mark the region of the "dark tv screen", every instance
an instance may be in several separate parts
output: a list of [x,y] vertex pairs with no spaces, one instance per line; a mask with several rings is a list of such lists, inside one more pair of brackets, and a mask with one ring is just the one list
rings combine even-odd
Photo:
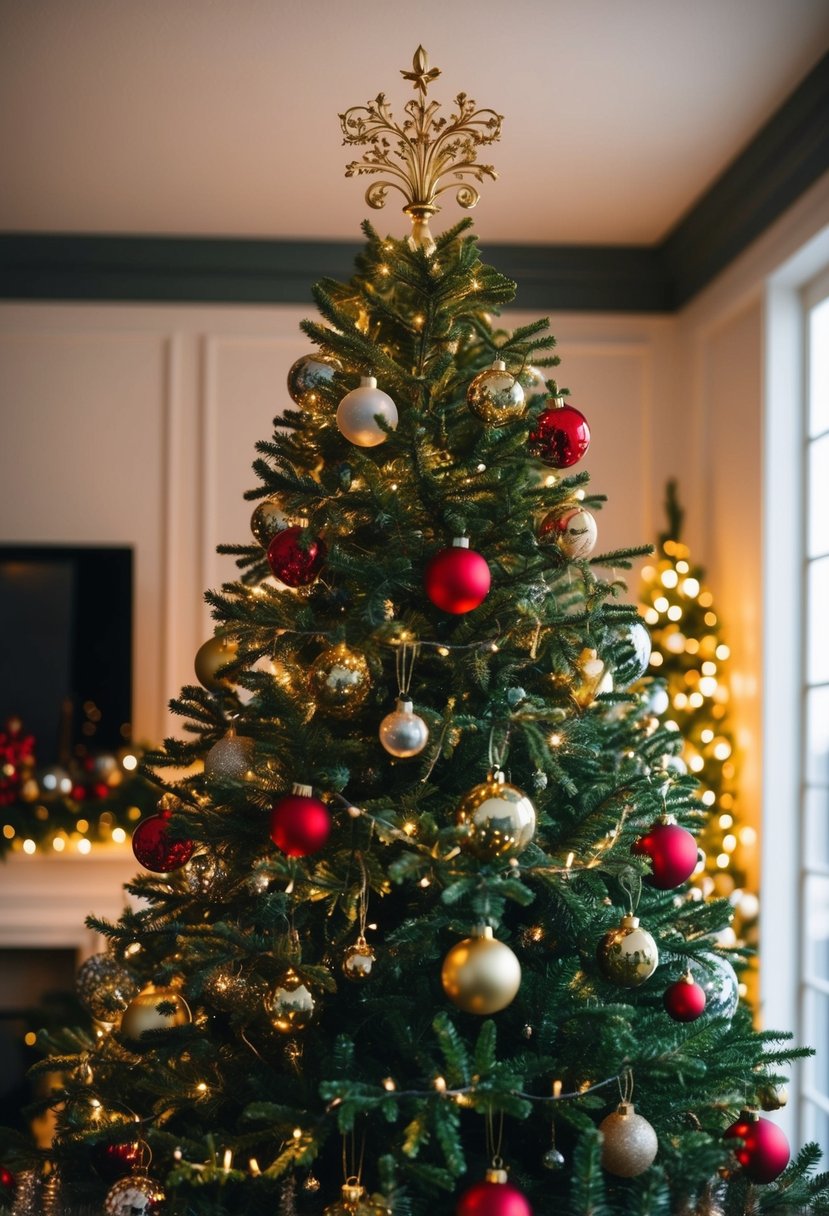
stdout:
[[4,546],[0,546],[0,728],[11,716],[21,719],[25,731],[35,736],[38,765],[65,762],[68,756],[115,751],[131,738],[132,549],[125,547]]

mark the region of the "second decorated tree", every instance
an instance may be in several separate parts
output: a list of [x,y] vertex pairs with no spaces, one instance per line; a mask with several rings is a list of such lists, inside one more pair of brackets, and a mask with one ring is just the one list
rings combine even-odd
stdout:
[[[678,734],[651,722],[640,696],[626,692],[648,666],[648,632],[613,574],[644,549],[602,554],[582,460],[590,440],[587,418],[547,376],[557,361],[545,320],[510,332],[492,326],[515,286],[482,261],[467,221],[434,239],[427,226],[448,173],[464,205],[478,197],[469,180],[495,175],[476,152],[499,136],[501,118],[460,94],[447,121],[425,95],[436,75],[418,49],[405,123],[396,125],[384,97],[341,116],[346,142],[368,149],[347,171],[372,175],[369,202],[402,185],[413,226],[411,239],[381,238],[368,224],[353,280],[317,284],[318,319],[303,325],[313,348],[289,370],[291,405],[278,419],[255,464],[253,542],[232,548],[243,574],[208,596],[218,628],[196,656],[199,684],[184,689],[174,708],[187,719],[188,741],[169,740],[154,766],[165,791],[158,812],[135,831],[136,856],[151,871],[130,886],[145,901],[115,924],[95,921],[111,948],[85,965],[81,993],[101,1024],[98,1037],[53,1039],[66,1078],[54,1166],[65,1193],[105,1201],[106,1212],[297,1213],[492,1216],[602,1212],[754,1210],[751,1186],[776,1179],[789,1159],[784,1136],[753,1108],[795,1052],[754,1030],[739,1004],[736,974],[715,940],[732,915],[727,901],[688,898],[703,813],[694,782],[664,763],[682,745]],[[805,1208],[825,1195],[807,1149],[775,1201]]]

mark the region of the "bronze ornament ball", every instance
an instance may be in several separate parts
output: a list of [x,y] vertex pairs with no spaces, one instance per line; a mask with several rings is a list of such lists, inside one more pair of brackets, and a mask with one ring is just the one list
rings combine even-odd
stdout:
[[283,510],[279,499],[275,497],[270,497],[259,502],[252,513],[250,524],[252,534],[257,542],[266,550],[275,535],[290,526],[290,519]]
[[525,396],[523,387],[517,378],[507,371],[505,360],[495,360],[491,367],[481,372],[471,381],[467,393],[467,403],[471,412],[488,426],[502,425],[512,419],[521,417],[525,409]]
[[160,988],[150,983],[131,1001],[123,1015],[120,1026],[120,1030],[122,1037],[134,1044],[143,1042],[147,1034],[156,1031],[168,1030],[176,1026],[186,1025],[193,1020],[188,1004],[180,994],[171,988]]
[[351,649],[343,642],[327,649],[317,658],[309,674],[309,687],[318,707],[324,712],[336,717],[348,717],[357,712],[367,697],[371,687],[371,679],[368,665],[362,653]]
[[217,672],[236,658],[238,647],[237,641],[219,633],[207,640],[198,650],[195,657],[195,673],[200,683],[211,692],[220,692],[233,688],[232,680],[225,676],[218,676]]
[[533,839],[536,827],[536,812],[532,802],[518,787],[506,782],[504,774],[497,770],[485,782],[474,787],[461,800],[456,813],[457,822],[468,829],[469,834],[462,846],[482,861],[513,857],[521,853]]
[[601,1153],[601,1163],[604,1169],[620,1177],[632,1178],[644,1172],[652,1163],[658,1152],[658,1141],[655,1130],[644,1117],[636,1113],[633,1104],[622,1102],[614,1112],[605,1117],[599,1127],[603,1137]]
[[517,957],[507,945],[494,937],[490,926],[475,935],[459,942],[449,951],[443,962],[441,980],[446,995],[462,1011],[483,1016],[495,1013],[507,1007],[515,997],[521,982],[521,969]]
[[299,357],[289,369],[287,380],[288,391],[293,401],[301,407],[313,406],[320,401],[320,389],[332,387],[336,374],[342,371],[342,365],[335,357],[318,352]]
[[626,915],[621,918],[619,926],[605,934],[598,945],[597,960],[600,971],[606,979],[623,987],[637,987],[648,980],[657,968],[659,960],[657,944],[651,934],[640,926],[638,917]]
[[356,941],[347,947],[343,955],[342,968],[344,976],[349,980],[360,983],[370,978],[377,957],[362,935]]
[[282,979],[264,999],[265,1010],[274,1029],[285,1035],[306,1030],[313,1020],[316,1012],[316,1001],[308,988],[293,969],[289,969]]

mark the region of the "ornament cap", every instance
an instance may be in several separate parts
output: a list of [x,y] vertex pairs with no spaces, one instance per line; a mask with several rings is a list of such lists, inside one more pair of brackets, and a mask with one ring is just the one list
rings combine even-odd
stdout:
[[628,1117],[635,1114],[635,1108],[633,1103],[623,1101],[618,1104],[616,1113],[621,1116]]
[[405,713],[409,714],[413,712],[413,703],[409,698],[398,697],[396,703],[396,712]]
[[506,778],[504,772],[500,769],[494,769],[490,777],[490,780],[492,784],[502,785],[506,783]]
[[371,375],[361,375],[360,386],[373,389],[377,388],[377,380],[375,376]]
[[620,927],[627,929],[634,929],[638,928],[640,923],[639,918],[631,914],[628,914],[623,916],[620,922]]
[[564,396],[560,395],[556,395],[550,398],[549,408],[554,408],[556,409],[565,407],[566,402]]
[[474,927],[473,934],[474,937],[483,938],[491,941],[494,937],[492,926],[488,924],[479,924]]
[[493,370],[502,371],[506,371],[506,362],[502,359],[497,359],[492,362],[491,369]]
[[753,1123],[758,1123],[761,1117],[758,1109],[746,1107],[741,1110],[740,1115],[740,1121],[747,1121]]
[[292,795],[307,797],[313,797],[313,789],[311,785],[299,783],[292,783]]
[[508,1175],[506,1169],[493,1167],[487,1169],[485,1175],[485,1180],[487,1183],[500,1184],[505,1184],[508,1180]]
[[342,1185],[342,1199],[345,1206],[358,1204],[365,1194],[365,1189],[356,1178],[350,1178]]
[[465,536],[453,538],[452,543],[453,547],[468,549],[470,543],[469,538]]

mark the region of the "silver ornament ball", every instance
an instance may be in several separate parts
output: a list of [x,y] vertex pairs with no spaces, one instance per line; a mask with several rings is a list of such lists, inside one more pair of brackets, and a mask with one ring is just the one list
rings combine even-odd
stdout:
[[107,1193],[104,1204],[105,1216],[154,1216],[162,1212],[166,1197],[165,1192],[158,1182],[144,1174],[134,1173],[116,1182]]
[[412,701],[400,697],[397,701],[395,710],[384,717],[379,728],[379,739],[384,749],[391,755],[398,758],[408,758],[418,755],[427,744],[429,736],[428,726],[422,718],[413,712]]
[[543,1154],[542,1163],[545,1168],[552,1171],[556,1171],[562,1169],[565,1164],[565,1158],[559,1150],[554,1147],[549,1149]]
[[645,1171],[652,1163],[658,1151],[658,1141],[654,1129],[644,1117],[636,1113],[633,1104],[622,1102],[616,1111],[605,1117],[599,1128],[603,1137],[601,1160],[603,1168],[619,1177],[634,1177]]
[[377,418],[381,418],[385,426],[393,430],[397,427],[398,419],[397,407],[390,396],[377,388],[376,378],[372,376],[363,376],[359,387],[351,391],[340,402],[336,414],[337,425],[343,436],[358,447],[375,447],[386,441],[388,434],[378,423]]
[[706,993],[706,1001],[705,1012],[707,1016],[732,1019],[739,1005],[739,981],[736,973],[729,961],[716,954],[711,953],[700,957],[700,964],[695,973],[696,980]]
[[253,767],[255,746],[253,739],[237,735],[231,731],[213,745],[205,758],[204,767],[205,776],[209,779],[225,780],[223,779],[243,780]]

